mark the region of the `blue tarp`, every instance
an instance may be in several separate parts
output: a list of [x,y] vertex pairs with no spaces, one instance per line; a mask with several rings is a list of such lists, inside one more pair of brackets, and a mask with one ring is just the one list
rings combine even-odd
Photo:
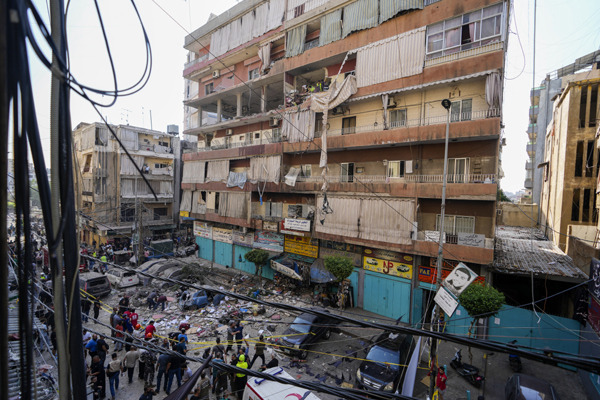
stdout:
[[325,267],[323,258],[318,258],[311,266],[310,272],[311,282],[314,283],[325,283],[337,281],[336,280],[335,276],[329,271]]

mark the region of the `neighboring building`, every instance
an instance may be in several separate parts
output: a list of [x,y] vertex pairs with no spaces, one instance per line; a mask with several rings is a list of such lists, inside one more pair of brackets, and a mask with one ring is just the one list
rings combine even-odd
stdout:
[[[242,257],[252,248],[261,248],[284,254],[306,272],[316,259],[335,254],[350,256],[357,267],[350,277],[354,304],[376,313],[415,323],[425,316],[433,294],[438,246],[446,121],[450,118],[449,168],[445,228],[444,274],[461,260],[489,280],[486,264],[492,264],[498,182],[501,127],[501,98],[508,31],[509,2],[472,0],[415,0],[403,2],[384,0],[321,1],[245,0],[186,36],[185,48],[191,53],[183,74],[189,91],[185,101],[186,135],[198,135],[198,152],[184,155],[181,216],[193,220],[200,257],[253,273],[255,268]],[[440,102],[448,97],[453,104],[449,115]],[[205,123],[204,113],[215,114],[215,120]],[[263,275],[272,279],[274,270],[265,267]]]
[[526,162],[526,177],[524,187],[532,190],[532,203],[539,204],[544,174],[543,169],[538,167],[544,162],[545,146],[545,137],[546,129],[552,118],[554,100],[561,91],[561,84],[564,76],[571,75],[586,68],[588,69],[595,63],[600,55],[600,51],[596,51],[579,58],[574,62],[548,74],[538,87],[531,89],[530,93],[531,103],[529,111],[529,124],[527,130],[529,140],[526,148],[529,158]]
[[553,118],[548,126],[545,137],[545,160],[543,166],[544,170],[541,203],[541,226],[546,236],[565,251],[569,225],[598,225],[598,210],[596,204],[596,181],[600,164],[600,152],[596,147],[596,132],[598,127],[600,71],[595,64],[593,70],[562,77],[562,93],[555,100]]
[[142,170],[157,198],[153,194],[123,149],[113,137],[106,126],[100,123],[80,123],[73,132],[73,138],[76,157],[75,169],[76,175],[74,179],[78,196],[78,209],[82,212],[81,240],[90,245],[95,241],[97,245],[108,242],[122,244],[138,233],[137,222],[141,221],[143,238],[158,239],[169,235],[176,226],[178,219],[178,190],[174,190],[177,177],[176,168],[180,152],[178,137],[167,133],[126,125],[110,125],[135,162]]

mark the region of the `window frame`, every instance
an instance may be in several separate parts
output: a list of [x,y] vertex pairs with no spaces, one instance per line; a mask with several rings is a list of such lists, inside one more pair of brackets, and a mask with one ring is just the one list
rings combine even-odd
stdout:
[[[445,214],[444,219],[445,219],[444,226],[444,232],[448,235],[457,235],[458,233],[463,233],[474,234],[475,230],[476,216],[452,215]],[[463,220],[469,220],[471,229],[467,229],[467,230],[460,228],[460,232],[457,229],[457,218]],[[441,219],[441,214],[436,214],[436,231],[439,231],[439,226]],[[450,233],[448,229],[450,225],[453,226]],[[452,222],[450,224],[447,222]]]
[[[407,109],[405,108],[399,108],[397,109],[393,109],[388,112],[389,116],[389,120],[390,128],[394,128],[403,127],[407,126]],[[398,117],[394,118],[391,116],[395,116],[399,114],[404,117],[399,120],[396,118]],[[396,119],[395,121],[393,120]]]
[[204,86],[205,90],[205,95],[207,96],[213,93],[214,91],[214,82],[210,82]]
[[[355,163],[353,162],[346,162],[339,164],[341,165],[340,176],[340,181],[344,183],[350,183],[354,182],[354,178],[353,180],[355,169]],[[351,168],[352,174],[349,173]],[[344,167],[345,169],[345,174],[344,171]]]
[[[406,174],[406,167],[405,160],[391,160],[393,161],[388,161],[386,169],[386,178],[403,178]],[[398,163],[398,176],[392,176],[390,173],[391,165]]]
[[260,77],[260,68],[256,67],[258,68],[256,68],[249,70],[248,71],[248,81],[250,81],[256,79]]

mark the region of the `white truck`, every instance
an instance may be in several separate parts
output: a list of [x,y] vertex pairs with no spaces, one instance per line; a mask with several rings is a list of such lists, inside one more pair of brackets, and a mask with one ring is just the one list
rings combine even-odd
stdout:
[[[283,400],[287,399],[292,400],[321,400],[309,390],[290,385],[282,384],[277,382],[255,377],[249,377],[243,395],[243,400]],[[264,371],[264,373],[291,380],[295,380],[291,376],[280,367],[274,367]]]

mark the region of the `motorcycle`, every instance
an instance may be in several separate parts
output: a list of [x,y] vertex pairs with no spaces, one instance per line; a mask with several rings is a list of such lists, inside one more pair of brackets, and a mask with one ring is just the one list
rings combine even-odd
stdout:
[[[522,371],[522,363],[519,355],[513,354],[509,354],[509,363],[510,367],[513,371],[517,373]],[[514,345],[512,346],[516,347],[517,340],[512,340],[514,341],[509,342],[509,345]]]
[[480,388],[484,379],[479,373],[479,369],[473,365],[467,364],[462,362],[461,350],[459,349],[455,354],[453,358],[450,363],[451,367],[455,369],[462,377],[470,383],[477,388]]

